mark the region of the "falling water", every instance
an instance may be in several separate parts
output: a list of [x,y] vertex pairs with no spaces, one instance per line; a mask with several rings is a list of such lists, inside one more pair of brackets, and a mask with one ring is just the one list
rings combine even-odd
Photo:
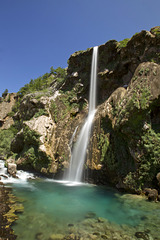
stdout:
[[71,157],[69,171],[67,180],[76,182],[80,182],[81,181],[84,163],[85,160],[87,147],[90,135],[91,128],[93,120],[96,110],[96,90],[97,70],[97,60],[98,52],[98,48],[97,46],[93,48],[92,62],[91,71],[90,86],[89,105],[89,111],[88,116],[80,132],[80,134],[76,143],[73,149],[72,155]]

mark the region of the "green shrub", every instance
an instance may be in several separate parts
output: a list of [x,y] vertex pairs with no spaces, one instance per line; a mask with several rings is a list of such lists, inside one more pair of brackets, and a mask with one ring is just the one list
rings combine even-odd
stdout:
[[37,78],[33,80],[32,78],[31,81],[23,87],[20,89],[18,93],[20,97],[22,97],[26,94],[31,93],[38,91],[45,91],[45,89],[49,88],[51,83],[54,81],[58,81],[56,82],[61,83],[65,80],[66,74],[66,69],[59,67],[57,69],[53,69],[53,67],[51,67],[51,69],[50,73],[45,73],[44,75]]
[[118,49],[119,48],[121,48],[126,47],[128,42],[129,42],[130,38],[127,38],[121,41],[119,41]]
[[35,131],[31,130],[28,126],[25,126],[23,130],[24,136],[24,143],[29,146],[30,145],[32,145],[39,146],[40,142],[39,137],[40,139],[40,134],[39,134]]
[[14,131],[10,128],[11,129],[6,129],[2,130],[1,128],[0,133],[0,155],[4,155],[2,156],[6,157],[8,157],[6,156],[11,154],[10,146],[11,142],[13,139],[15,135]]
[[35,113],[36,114],[32,117],[37,118],[43,115],[48,116],[48,112],[44,109],[40,108],[42,109],[39,109],[39,111]]
[[51,161],[52,161],[50,157],[48,156],[43,152],[39,151],[38,146],[31,145],[29,146],[25,146],[25,147],[22,153],[21,152],[21,156],[25,158],[25,161],[21,164],[25,166],[31,167],[38,171],[41,171],[42,168],[48,168],[50,165]]
[[55,123],[57,122],[58,118],[58,108],[56,104],[52,99],[51,102],[50,110],[54,119]]
[[7,89],[2,93],[2,97],[5,98],[6,97],[8,93],[8,89]]
[[101,151],[101,156],[100,160],[102,163],[105,159],[106,153],[108,149],[109,145],[109,143],[108,136],[103,134],[104,133],[101,133],[98,140],[98,147]]
[[142,137],[141,143],[139,145],[140,148],[143,149],[144,154],[143,155],[141,159],[141,161],[139,169],[140,180],[142,183],[145,182],[152,182],[153,180],[160,168],[160,138],[159,134],[157,134],[150,128]]

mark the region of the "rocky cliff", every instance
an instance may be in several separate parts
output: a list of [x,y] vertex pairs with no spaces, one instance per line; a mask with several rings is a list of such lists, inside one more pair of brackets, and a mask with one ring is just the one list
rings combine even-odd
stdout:
[[[156,27],[148,31],[142,31],[136,34],[130,39],[126,39],[120,42],[113,40],[107,42],[99,47],[98,72],[98,82],[97,87],[98,91],[97,110],[94,121],[93,127],[93,131],[88,148],[84,173],[84,177],[93,182],[100,183],[110,183],[119,188],[122,188],[128,191],[140,191],[146,187],[154,187],[159,188],[158,182],[156,176],[160,170],[160,56],[160,27]],[[85,51],[80,51],[75,53],[69,58],[68,63],[67,74],[59,82],[55,76],[48,76],[52,81],[46,92],[36,92],[25,95],[19,100],[19,105],[13,116],[16,126],[17,132],[11,142],[10,157],[14,157],[19,168],[32,169],[48,175],[53,175],[59,178],[68,167],[71,150],[71,145],[70,141],[76,128],[77,130],[73,140],[75,142],[88,110],[88,102],[92,48]]]
[[3,129],[7,129],[13,124],[13,120],[11,116],[7,115],[11,112],[12,108],[14,105],[16,101],[16,93],[10,93],[12,94],[7,94],[2,98],[0,98],[0,128]]

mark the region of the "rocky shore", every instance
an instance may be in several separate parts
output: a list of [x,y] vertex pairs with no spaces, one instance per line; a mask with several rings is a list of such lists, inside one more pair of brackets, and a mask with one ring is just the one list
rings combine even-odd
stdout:
[[15,235],[13,230],[11,226],[13,218],[9,218],[8,214],[10,213],[12,207],[11,206],[11,199],[10,197],[11,193],[11,189],[5,187],[3,183],[1,181],[0,184],[0,240],[12,240],[16,239],[16,235]]
[[0,179],[0,240],[12,240],[17,239],[17,237],[14,232],[12,228],[12,226],[14,223],[18,218],[17,214],[23,212],[23,207],[22,203],[20,203],[18,199],[14,196],[12,192],[12,188],[8,187],[5,186],[1,180],[1,176]]

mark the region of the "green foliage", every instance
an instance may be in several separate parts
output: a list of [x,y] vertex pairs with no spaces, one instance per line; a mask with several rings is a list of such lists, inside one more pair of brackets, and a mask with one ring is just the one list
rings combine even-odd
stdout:
[[4,129],[1,129],[0,132],[0,155],[2,155],[6,157],[7,155],[11,154],[10,146],[11,142],[13,139],[15,135],[15,132],[13,130],[13,126],[12,128],[2,130]]
[[12,117],[16,114],[12,111],[8,113],[7,116]]
[[23,130],[24,136],[24,143],[27,145],[33,145],[38,146],[40,143],[40,139],[39,141],[40,134],[39,134],[35,131],[31,130],[28,126],[25,126]]
[[133,81],[137,80],[138,76],[135,76],[132,78],[132,82],[135,82]]
[[141,189],[140,185],[139,187],[137,181],[136,180],[135,173],[133,172],[129,172],[126,176],[124,180],[124,184],[126,185],[129,190],[133,190],[133,191],[137,190],[141,190]]
[[139,75],[141,76],[143,74],[144,70],[144,68],[141,68],[139,71]]
[[130,38],[127,38],[121,41],[119,41],[118,49],[119,48],[121,48],[126,47],[128,42],[129,42]]
[[54,119],[55,123],[57,122],[58,118],[58,108],[55,102],[55,101],[52,100],[51,103],[50,110]]
[[2,97],[5,98],[6,97],[8,93],[8,89],[7,89],[2,93]]
[[[75,101],[77,101],[76,93],[73,89],[72,91],[66,91],[65,93],[61,91],[61,95],[54,101],[51,102],[50,110],[53,118],[56,123],[59,120],[64,120],[67,115],[71,117],[74,117],[75,115],[76,109],[79,109],[79,104]],[[60,112],[59,110],[60,108]]]
[[140,85],[136,85],[136,86],[133,91],[132,96],[128,102],[126,106],[126,109],[130,111],[131,111],[135,108],[143,110],[147,109],[149,106],[150,101],[151,93],[150,89],[147,87],[142,86]]
[[44,152],[39,151],[38,147],[36,146],[32,146],[32,145],[30,146],[25,148],[24,152],[23,153],[23,157],[24,157],[26,161],[22,164],[32,166],[35,170],[40,171],[41,171],[42,168],[47,168],[49,165],[51,161],[51,158],[47,156],[46,155]]
[[147,68],[145,70],[145,75],[147,76],[150,70],[151,69]]
[[155,27],[152,29],[151,30],[152,33],[158,36],[160,36],[160,27],[158,26],[159,27]]
[[139,179],[142,183],[145,182],[152,182],[153,179],[156,175],[160,168],[160,135],[155,133],[151,128],[142,136],[142,137],[141,141],[139,145],[140,148],[143,149],[144,154],[143,155],[141,159],[139,170]]
[[126,175],[124,183],[131,189],[141,190],[142,189],[147,186],[151,188],[154,183],[154,179],[156,178],[156,174],[159,172],[160,166],[160,134],[156,134],[151,128],[151,125],[150,128],[145,131],[141,131],[139,128],[139,138],[138,142],[134,135],[132,137],[133,141],[134,139],[135,148],[134,153],[136,157],[137,155],[137,168],[135,172],[131,172]]
[[24,85],[26,86],[22,87],[18,93],[20,97],[22,97],[26,94],[31,93],[38,91],[45,91],[46,88],[50,87],[50,85],[53,81],[57,81],[59,83],[63,83],[65,79],[66,75],[66,69],[59,67],[57,69],[53,69],[51,66],[50,73],[45,73],[44,75],[37,78],[33,80],[32,78],[30,82],[31,83]]
[[101,156],[100,160],[102,163],[105,159],[106,153],[108,149],[109,145],[109,143],[108,136],[103,133],[102,132],[99,136],[98,141],[98,147],[101,151]]
[[37,118],[43,115],[44,115],[48,116],[48,112],[44,109],[40,108],[42,109],[39,109],[39,111],[35,113],[34,118]]
[[22,99],[18,98],[18,100],[14,105],[12,108],[12,110],[9,114],[10,116],[14,116],[14,115],[18,110],[20,106],[20,100]]
[[104,160],[108,169],[111,171],[112,171],[116,172],[117,170],[118,163],[117,163],[115,158],[115,154],[112,148],[112,145],[109,145],[107,151],[105,155]]
[[21,122],[20,122],[17,120],[16,120],[13,125],[9,128],[13,133],[15,135],[20,131],[22,127]]

